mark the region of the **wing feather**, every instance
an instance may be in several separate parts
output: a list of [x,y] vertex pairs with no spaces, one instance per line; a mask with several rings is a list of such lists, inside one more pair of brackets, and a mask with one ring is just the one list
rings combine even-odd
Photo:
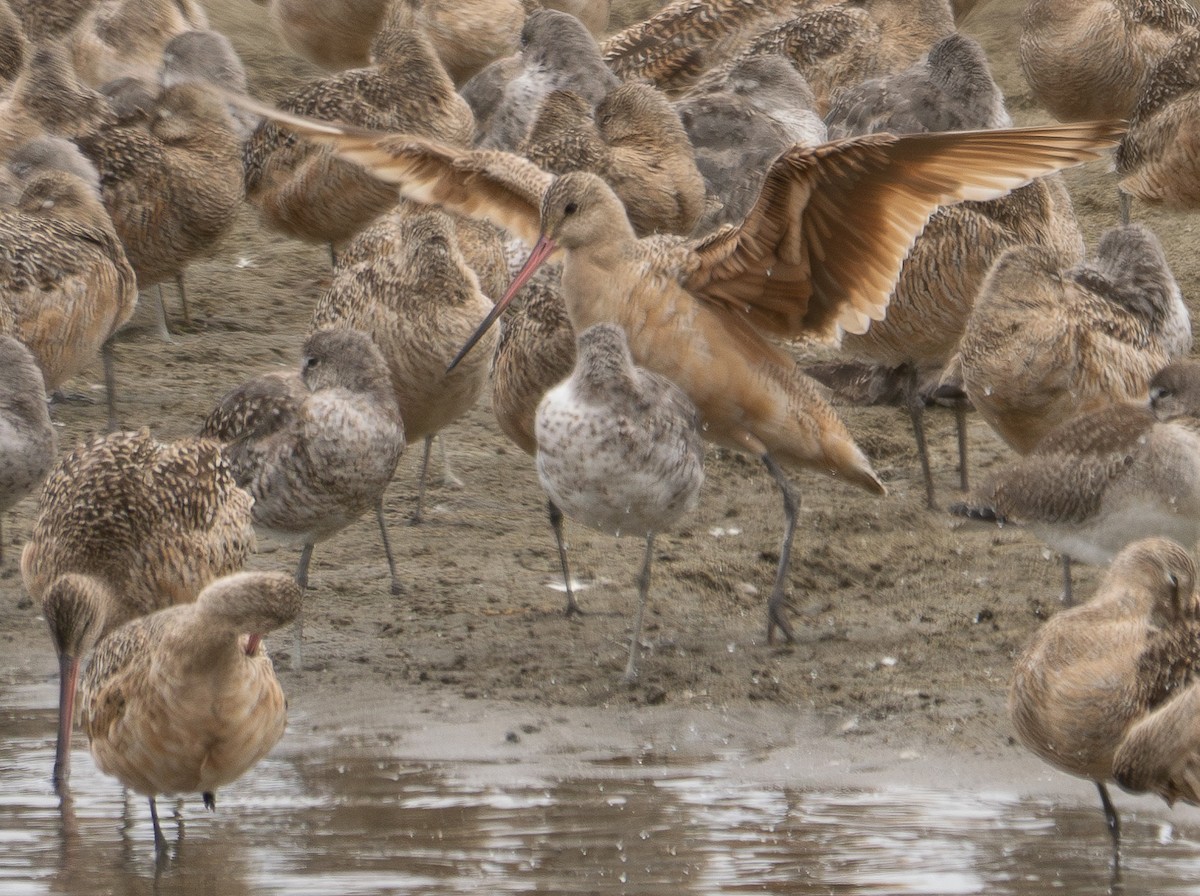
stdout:
[[812,148],[796,147],[783,153],[771,167],[755,204],[741,226],[724,228],[695,244],[698,262],[685,285],[694,294],[747,317],[757,329],[779,336],[835,339],[840,330],[859,334],[884,315],[903,261],[926,222],[940,206],[964,200],[994,199],[1040,175],[1099,157],[1101,149],[1114,145],[1124,130],[1120,123],[1084,123],[1061,126],[897,136],[883,134],[852,138]]
[[485,218],[532,244],[539,235],[542,198],[554,177],[523,157],[498,151],[480,151],[457,148],[429,139],[403,134],[387,134],[341,124],[315,120],[285,112],[230,94],[226,98],[307,138],[331,146],[340,157],[361,165],[379,180],[396,186],[402,196],[473,218]]

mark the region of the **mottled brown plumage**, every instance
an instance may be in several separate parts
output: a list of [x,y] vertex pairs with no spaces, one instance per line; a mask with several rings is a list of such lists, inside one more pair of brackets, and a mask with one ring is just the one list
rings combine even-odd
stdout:
[[[215,809],[215,790],[239,778],[262,759],[282,736],[286,723],[286,701],[271,662],[260,643],[262,635],[290,623],[301,612],[302,592],[291,578],[280,573],[244,572],[212,581],[194,602],[164,609],[131,622],[105,636],[96,646],[82,683],[83,726],[98,768],[150,800],[156,847],[166,846],[155,809],[159,794],[202,793],[206,808]],[[76,604],[92,600],[85,591]]]
[[135,277],[94,185],[70,171],[46,166],[28,170],[17,204],[0,210],[0,300],[11,312],[12,329],[7,331],[29,347],[40,367],[48,390],[56,389],[104,353],[108,386],[110,423],[116,422],[109,339],[132,315],[137,299]]
[[1169,540],[1156,538],[1132,543],[1114,561],[1089,603],[1058,613],[1044,624],[1016,663],[1009,698],[1009,712],[1021,742],[1041,758],[1063,771],[1093,780],[1099,788],[1113,840],[1119,840],[1119,821],[1106,792],[1106,783],[1114,781],[1128,791],[1157,793],[1170,804],[1180,799],[1193,804],[1200,802],[1200,757],[1197,753],[1200,695],[1196,677],[1200,661],[1200,606],[1196,591],[1196,568],[1190,553]]
[[42,42],[63,37],[78,24],[99,0],[35,0],[8,0],[9,4],[20,19],[26,33],[33,42]]
[[584,171],[553,177],[519,157],[500,153],[464,151],[405,136],[381,136],[283,116],[287,124],[334,143],[340,153],[397,185],[405,196],[491,219],[535,243],[530,258],[483,327],[489,326],[532,272],[556,250],[564,250],[563,288],[571,321],[577,332],[597,322],[616,322],[626,329],[635,361],[677,382],[700,409],[706,439],[761,457],[784,494],[787,524],[776,584],[769,602],[768,636],[778,627],[790,634],[782,609],[796,506],[780,462],[820,470],[881,494],[883,485],[813,381],[802,374],[792,358],[767,340],[771,336],[833,337],[841,330],[860,333],[883,314],[902,260],[917,233],[940,204],[966,198],[994,198],[1035,176],[1095,156],[1120,130],[1108,125],[864,138],[785,152],[768,173],[760,198],[744,222],[696,242],[668,237],[636,238],[621,202],[601,179]]
[[148,111],[148,121],[120,122],[76,141],[99,170],[104,201],[142,289],[181,276],[187,265],[213,250],[218,240],[230,229],[242,199],[240,145],[223,102],[207,88],[198,84],[179,84],[159,91]]
[[697,167],[694,153],[677,113],[659,90],[643,83],[631,83],[612,90],[594,110],[578,95],[564,90],[551,93],[538,109],[538,114],[519,152],[544,169],[558,175],[571,171],[590,171],[604,178],[624,204],[631,223],[640,237],[655,233],[690,234],[704,209],[705,183]]
[[[239,570],[254,545],[250,495],[238,487],[216,443],[191,439],[162,444],[145,431],[118,433],[79,446],[61,460],[45,482],[33,531],[22,553],[21,570],[26,589],[35,600],[42,600],[60,578],[69,574],[87,581],[86,587],[103,596],[103,612],[97,623],[96,638],[132,619],[169,605],[191,602],[212,579]],[[83,654],[71,631],[60,630],[56,618],[47,616],[62,668],[58,749],[55,766],[55,783],[64,784],[69,774],[69,757],[74,681]]]
[[743,53],[779,53],[790,59],[813,86],[822,112],[836,87],[849,87],[867,78],[906,67],[921,57],[936,40],[954,32],[953,16],[946,0],[752,0],[677,0],[646,21],[609,38],[602,46],[605,60],[625,80],[643,78],[670,92],[685,89],[706,73]]
[[1066,558],[1092,564],[1106,563],[1129,542],[1152,536],[1168,537],[1193,549],[1200,540],[1200,418],[1184,415],[1161,421],[1145,406],[1118,404],[1076,416],[1051,430],[1030,453],[994,474],[988,483],[955,511],[961,515],[1026,525]]
[[[320,119],[341,121],[376,130],[401,130],[465,145],[473,136],[474,122],[469,108],[458,94],[423,32],[414,26],[414,14],[405,1],[395,4],[373,44],[374,67],[346,71],[311,83],[285,99],[281,105],[289,111]],[[346,241],[397,202],[395,191],[355,166],[335,157],[328,148],[303,140],[275,122],[266,121],[253,133],[245,148],[245,182],[247,197],[254,203],[267,226],[304,241],[336,244]]]
[[452,218],[439,210],[426,209],[386,214],[356,237],[338,262],[331,285],[319,299],[310,324],[311,331],[339,327],[358,330],[368,334],[383,354],[408,441],[426,440],[415,519],[421,520],[430,444],[436,434],[469,411],[485,389],[495,333],[484,351],[448,373],[446,369],[456,352],[493,307],[493,299],[482,292],[479,280],[460,250]]
[[1151,204],[1180,209],[1200,208],[1200,129],[1197,125],[1197,113],[1200,108],[1200,30],[1193,29],[1180,36],[1151,73],[1133,109],[1129,130],[1116,150],[1115,163],[1121,191]]
[[1022,454],[1031,450],[1046,433],[1075,414],[1119,401],[1146,402],[1150,377],[1169,362],[1186,354],[1191,344],[1189,316],[1158,239],[1138,224],[1109,230],[1101,240],[1094,259],[1070,267],[1050,249],[1023,245],[1004,251],[988,275],[966,325],[953,371],[973,405],[1005,442]]
[[67,39],[71,49],[75,68],[84,83],[97,86],[124,75],[143,76],[158,69],[164,47],[176,35],[185,31],[208,28],[208,21],[204,9],[197,0],[99,0],[81,19]]
[[66,49],[61,43],[48,43],[37,46],[30,52],[8,94],[0,98],[0,152],[11,151],[29,140],[46,133],[71,139],[86,135],[113,121],[112,110],[102,95],[79,82]]
[[4,0],[0,0],[0,87],[6,86],[16,79],[29,49],[29,44],[20,20],[9,4]]
[[[38,486],[49,471],[55,460],[56,438],[49,416],[43,377],[34,357],[23,344],[11,336],[3,335],[4,321],[0,318],[0,370],[5,371],[0,383],[0,514],[4,513]],[[0,536],[0,563],[4,562],[4,541]],[[3,520],[0,516],[0,534]]]
[[1021,18],[1020,64],[1036,98],[1057,118],[1064,121],[1103,118],[1127,119],[1131,116],[1150,74],[1180,34],[1200,26],[1200,17],[1186,0],[1030,0]]

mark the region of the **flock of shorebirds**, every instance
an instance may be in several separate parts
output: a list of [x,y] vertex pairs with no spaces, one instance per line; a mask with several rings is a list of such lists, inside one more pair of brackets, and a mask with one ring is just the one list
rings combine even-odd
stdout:
[[[1030,524],[1063,554],[1069,605],[1070,560],[1112,564],[1093,599],[1053,616],[1017,664],[1010,707],[1021,740],[1051,763],[1097,782],[1115,838],[1119,827],[1105,783],[1200,803],[1200,685],[1193,680],[1200,607],[1192,550],[1200,538],[1200,366],[1190,361],[1190,317],[1157,238],[1128,219],[1105,234],[1089,259],[1059,169],[1115,152],[1122,196],[1189,209],[1200,200],[1195,144],[1200,138],[1200,18],[1185,0],[1030,0],[1022,18],[1021,65],[1038,99],[1064,124],[1014,130],[982,49],[954,26],[976,4],[938,0],[681,0],[603,41],[608,3],[525,0],[270,0],[267,12],[290,47],[332,71],[268,107],[249,99],[241,61],[194,0],[0,0],[0,412],[0,511],[41,485],[40,511],[19,563],[26,588],[43,609],[62,668],[55,784],[67,786],[77,688],[91,750],[100,768],[149,798],[159,845],[156,794],[214,791],[260,760],[284,732],[285,702],[260,637],[299,620],[313,546],[375,509],[396,594],[401,590],[381,502],[407,440],[424,439],[423,484],[433,438],[490,389],[501,430],[536,460],[562,562],[568,614],[577,612],[561,530],[563,513],[599,530],[645,537],[639,608],[625,675],[634,680],[656,536],[698,503],[706,440],[760,458],[781,491],[785,526],[765,632],[792,640],[787,579],[798,501],[786,468],[812,468],[881,495],[885,488],[818,385],[787,350],[787,340],[838,340],[854,362],[813,370],[836,391],[892,389],[911,410],[931,508],[935,500],[920,416],[927,399],[975,409],[1021,457],[951,510],[965,516]],[[161,444],[146,431],[109,433],[58,457],[46,399],[100,354],[105,360],[110,422],[120,396],[108,346],[152,285],[164,337],[169,321],[160,284],[174,279],[186,306],[185,271],[227,232],[244,198],[257,208],[264,227],[330,248],[333,280],[315,309],[296,372],[264,374],[228,392],[193,439]],[[240,572],[258,531],[302,545],[296,574]]]

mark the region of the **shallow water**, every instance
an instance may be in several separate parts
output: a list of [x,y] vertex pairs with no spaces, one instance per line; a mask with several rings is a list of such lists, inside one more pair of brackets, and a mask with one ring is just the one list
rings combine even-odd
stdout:
[[[736,755],[683,765],[647,756],[595,763],[589,772],[564,780],[515,779],[507,770],[482,764],[417,763],[290,739],[285,757],[268,759],[236,785],[218,794],[218,812],[206,813],[195,796],[182,803],[159,800],[170,855],[155,861],[147,803],[98,773],[84,749],[73,753],[72,799],[60,802],[47,781],[53,757],[54,717],[45,689],[5,689],[0,714],[0,894],[326,894],[577,893],[986,894],[1107,893],[1112,887],[1110,853],[1098,806],[1061,807],[1051,800],[1020,800],[1002,793],[945,793],[896,787],[874,792],[797,790],[722,776]],[[1174,826],[1164,813],[1127,814],[1119,887],[1126,893],[1196,893],[1200,887],[1200,832]]]

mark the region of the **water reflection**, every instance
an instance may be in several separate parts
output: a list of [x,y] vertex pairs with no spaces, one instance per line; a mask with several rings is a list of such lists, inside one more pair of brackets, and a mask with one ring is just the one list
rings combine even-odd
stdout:
[[[749,892],[788,894],[995,894],[1104,893],[1110,888],[1108,841],[1098,807],[1059,809],[1050,801],[1019,800],[1002,793],[965,794],[896,789],[879,792],[812,792],[722,778],[720,762],[694,767],[605,764],[589,776],[536,784],[484,785],[477,765],[466,774],[451,764],[412,764],[389,758],[339,755],[327,745],[287,759],[270,758],[237,785],[218,794],[218,813],[207,814],[193,796],[174,818],[171,800],[159,801],[171,853],[156,863],[146,802],[98,773],[85,753],[76,753],[72,798],[61,803],[49,784],[54,732],[53,708],[0,708],[0,890],[1,894],[383,894],[520,893],[731,894]],[[1200,874],[1200,843],[1164,819],[1145,815],[1124,818],[1123,893],[1194,893]]]

